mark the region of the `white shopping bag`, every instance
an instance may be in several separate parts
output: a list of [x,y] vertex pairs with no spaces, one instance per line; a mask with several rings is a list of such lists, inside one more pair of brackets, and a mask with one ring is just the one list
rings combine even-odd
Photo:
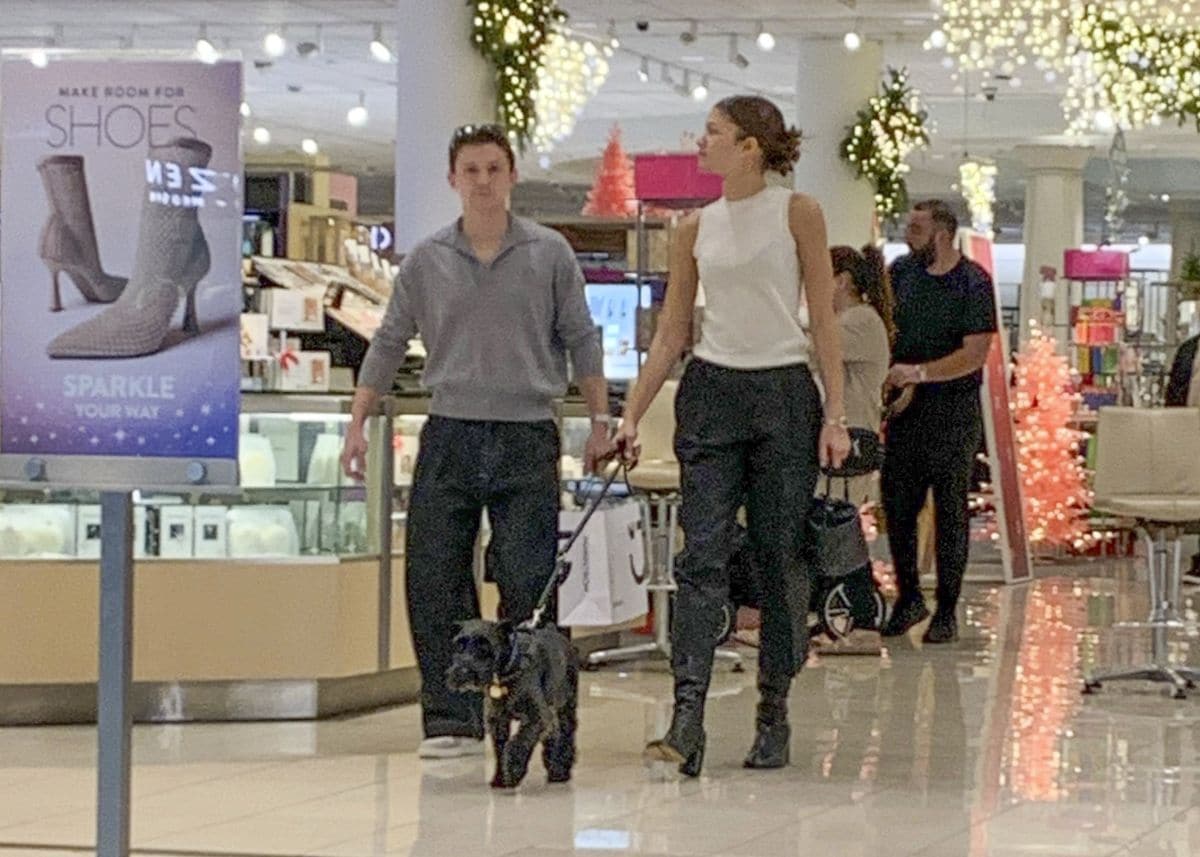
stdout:
[[[565,558],[571,563],[570,573],[558,592],[558,624],[568,627],[609,626],[626,622],[648,613],[645,536],[640,505],[634,501],[598,508]],[[565,511],[560,514],[560,529],[564,532],[573,531],[583,516],[583,511]]]

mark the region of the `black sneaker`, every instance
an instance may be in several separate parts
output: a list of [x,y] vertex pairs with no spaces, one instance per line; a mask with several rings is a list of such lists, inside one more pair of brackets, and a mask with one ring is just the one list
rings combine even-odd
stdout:
[[931,644],[939,644],[956,642],[958,638],[957,623],[954,613],[943,614],[941,611],[937,611],[923,637],[923,642]]
[[903,636],[913,627],[928,618],[930,614],[923,600],[918,597],[911,600],[899,601],[894,605],[881,630],[881,635],[885,637]]

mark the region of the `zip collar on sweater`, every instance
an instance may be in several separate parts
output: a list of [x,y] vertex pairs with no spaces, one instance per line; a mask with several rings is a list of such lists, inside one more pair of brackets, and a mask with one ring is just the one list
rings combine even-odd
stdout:
[[[508,227],[499,250],[489,266],[493,266],[515,247],[537,241],[538,237],[523,219],[510,214]],[[433,236],[434,243],[448,247],[473,260],[479,261],[463,228],[463,219],[461,215],[455,222],[445,227]]]

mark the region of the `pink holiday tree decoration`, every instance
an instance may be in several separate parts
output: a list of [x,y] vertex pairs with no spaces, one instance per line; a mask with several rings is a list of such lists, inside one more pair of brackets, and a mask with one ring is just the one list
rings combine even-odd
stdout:
[[621,146],[621,133],[619,125],[614,125],[597,171],[594,184],[587,197],[587,201],[582,211],[583,215],[623,217],[636,213],[636,196],[633,165]]

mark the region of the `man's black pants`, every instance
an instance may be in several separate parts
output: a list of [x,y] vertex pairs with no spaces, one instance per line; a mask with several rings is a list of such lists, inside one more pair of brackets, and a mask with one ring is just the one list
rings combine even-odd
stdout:
[[557,546],[559,501],[558,468],[560,440],[553,421],[525,423],[457,420],[432,415],[422,430],[407,523],[406,583],[409,620],[422,680],[421,702],[425,736],[483,737],[482,700],[479,694],[451,692],[444,682],[458,623],[481,615],[472,563],[483,509],[487,509],[492,534],[486,558],[489,574],[499,587],[503,616],[517,622],[529,617],[553,571]]
[[900,603],[920,598],[917,538],[917,519],[931,488],[934,500],[938,611],[951,612],[957,604],[968,560],[969,538],[969,518],[968,501],[974,461],[981,442],[982,420],[979,392],[973,388],[960,391],[920,390],[910,407],[888,424],[886,453],[882,474],[882,491],[889,543],[897,578]]

